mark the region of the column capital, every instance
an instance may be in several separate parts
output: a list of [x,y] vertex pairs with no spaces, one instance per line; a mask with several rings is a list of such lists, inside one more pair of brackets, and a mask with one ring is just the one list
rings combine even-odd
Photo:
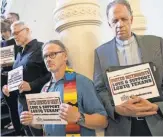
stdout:
[[70,27],[76,26],[87,25],[101,25],[102,22],[101,17],[100,11],[100,7],[97,1],[95,0],[91,1],[93,0],[60,0],[62,1],[58,1],[56,9],[53,12],[54,21],[55,29],[58,32],[60,32]]

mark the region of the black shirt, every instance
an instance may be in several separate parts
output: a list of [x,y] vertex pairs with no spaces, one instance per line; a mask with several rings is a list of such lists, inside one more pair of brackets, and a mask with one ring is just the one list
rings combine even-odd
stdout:
[[51,75],[47,70],[42,57],[42,47],[43,43],[42,42],[38,42],[35,38],[34,40],[30,41],[25,47],[23,51],[22,51],[17,54],[16,61],[14,62],[13,69],[17,68],[21,66],[23,66],[23,80],[29,82],[31,89],[31,91],[25,91],[20,95],[35,93],[39,93],[41,90],[44,84],[50,80]]

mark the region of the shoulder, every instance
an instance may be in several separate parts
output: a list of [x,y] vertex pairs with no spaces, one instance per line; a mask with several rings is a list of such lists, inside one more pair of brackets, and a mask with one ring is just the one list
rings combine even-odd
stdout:
[[162,38],[158,36],[152,35],[136,35],[136,37],[142,40],[147,41],[145,40],[150,41],[158,41],[162,40]]
[[77,73],[76,72],[76,77],[77,83],[83,84],[83,86],[86,85],[93,83],[92,80],[85,76],[81,74]]
[[113,38],[113,39],[101,45],[97,48],[96,47],[95,51],[98,52],[105,50],[105,48],[109,46],[110,45],[112,45],[115,40],[115,38]]

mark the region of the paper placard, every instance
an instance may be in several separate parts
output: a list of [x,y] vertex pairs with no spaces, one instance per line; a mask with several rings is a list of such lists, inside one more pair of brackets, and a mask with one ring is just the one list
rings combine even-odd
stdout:
[[67,122],[59,117],[60,104],[61,104],[60,92],[56,92],[56,91],[54,92],[43,93],[33,94],[26,94],[26,97],[29,111],[34,114],[33,120],[32,123],[35,124],[67,124]]
[[18,90],[19,85],[20,85],[23,80],[23,66],[21,66],[17,68],[8,72],[8,88],[10,92],[16,90]]
[[15,59],[15,57],[14,53],[15,55],[14,50],[14,45],[10,45],[12,46],[2,47],[1,46],[0,51],[1,55],[0,53],[1,57],[1,62],[0,63],[1,65],[10,64],[14,63]]
[[109,84],[113,98],[115,106],[123,103],[126,101],[133,95],[139,96],[145,99],[147,99],[160,96],[159,95],[159,93],[155,80],[149,64],[150,63],[140,64],[142,65],[133,66],[128,68],[122,69],[115,71],[111,72],[107,72],[107,75]]

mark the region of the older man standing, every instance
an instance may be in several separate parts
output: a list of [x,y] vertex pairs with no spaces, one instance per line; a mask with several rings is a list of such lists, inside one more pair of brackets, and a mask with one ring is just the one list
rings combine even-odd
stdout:
[[[10,108],[10,112],[18,110],[17,109],[17,96],[18,94],[19,104],[19,113],[20,113],[25,110],[29,110],[28,109],[26,101],[25,94],[38,93],[40,92],[43,85],[48,81],[50,77],[50,73],[48,73],[43,60],[41,50],[43,44],[42,42],[38,42],[37,40],[32,38],[30,29],[24,22],[20,21],[16,21],[11,25],[11,29],[12,35],[13,35],[17,45],[22,47],[22,51],[18,53],[15,61],[13,67],[13,69],[17,68],[21,66],[23,67],[23,81],[19,86],[19,90],[14,91],[9,93],[8,88],[6,84],[3,88],[3,92],[6,96],[10,97],[10,93],[15,95],[15,99],[13,103],[12,104],[12,108]],[[42,135],[42,132],[32,128],[25,127],[26,134],[30,136],[33,135]],[[12,117],[13,120],[16,117]]]
[[113,30],[115,34],[115,38],[99,47],[95,51],[95,61],[94,80],[96,89],[101,98],[109,116],[109,125],[106,132],[106,135],[127,136],[152,136],[150,135],[157,136],[163,136],[163,129],[162,131],[163,123],[163,101],[155,102],[152,103],[147,100],[137,97],[129,100],[122,105],[114,106],[112,104],[112,98],[108,83],[105,74],[104,75],[105,70],[112,66],[124,66],[142,63],[145,62],[153,62],[158,69],[160,76],[158,85],[161,97],[162,95],[161,84],[163,76],[163,39],[159,37],[153,36],[139,36],[131,32],[131,27],[133,20],[132,12],[131,8],[129,4],[126,0],[115,0],[107,6],[107,10],[108,24]]

